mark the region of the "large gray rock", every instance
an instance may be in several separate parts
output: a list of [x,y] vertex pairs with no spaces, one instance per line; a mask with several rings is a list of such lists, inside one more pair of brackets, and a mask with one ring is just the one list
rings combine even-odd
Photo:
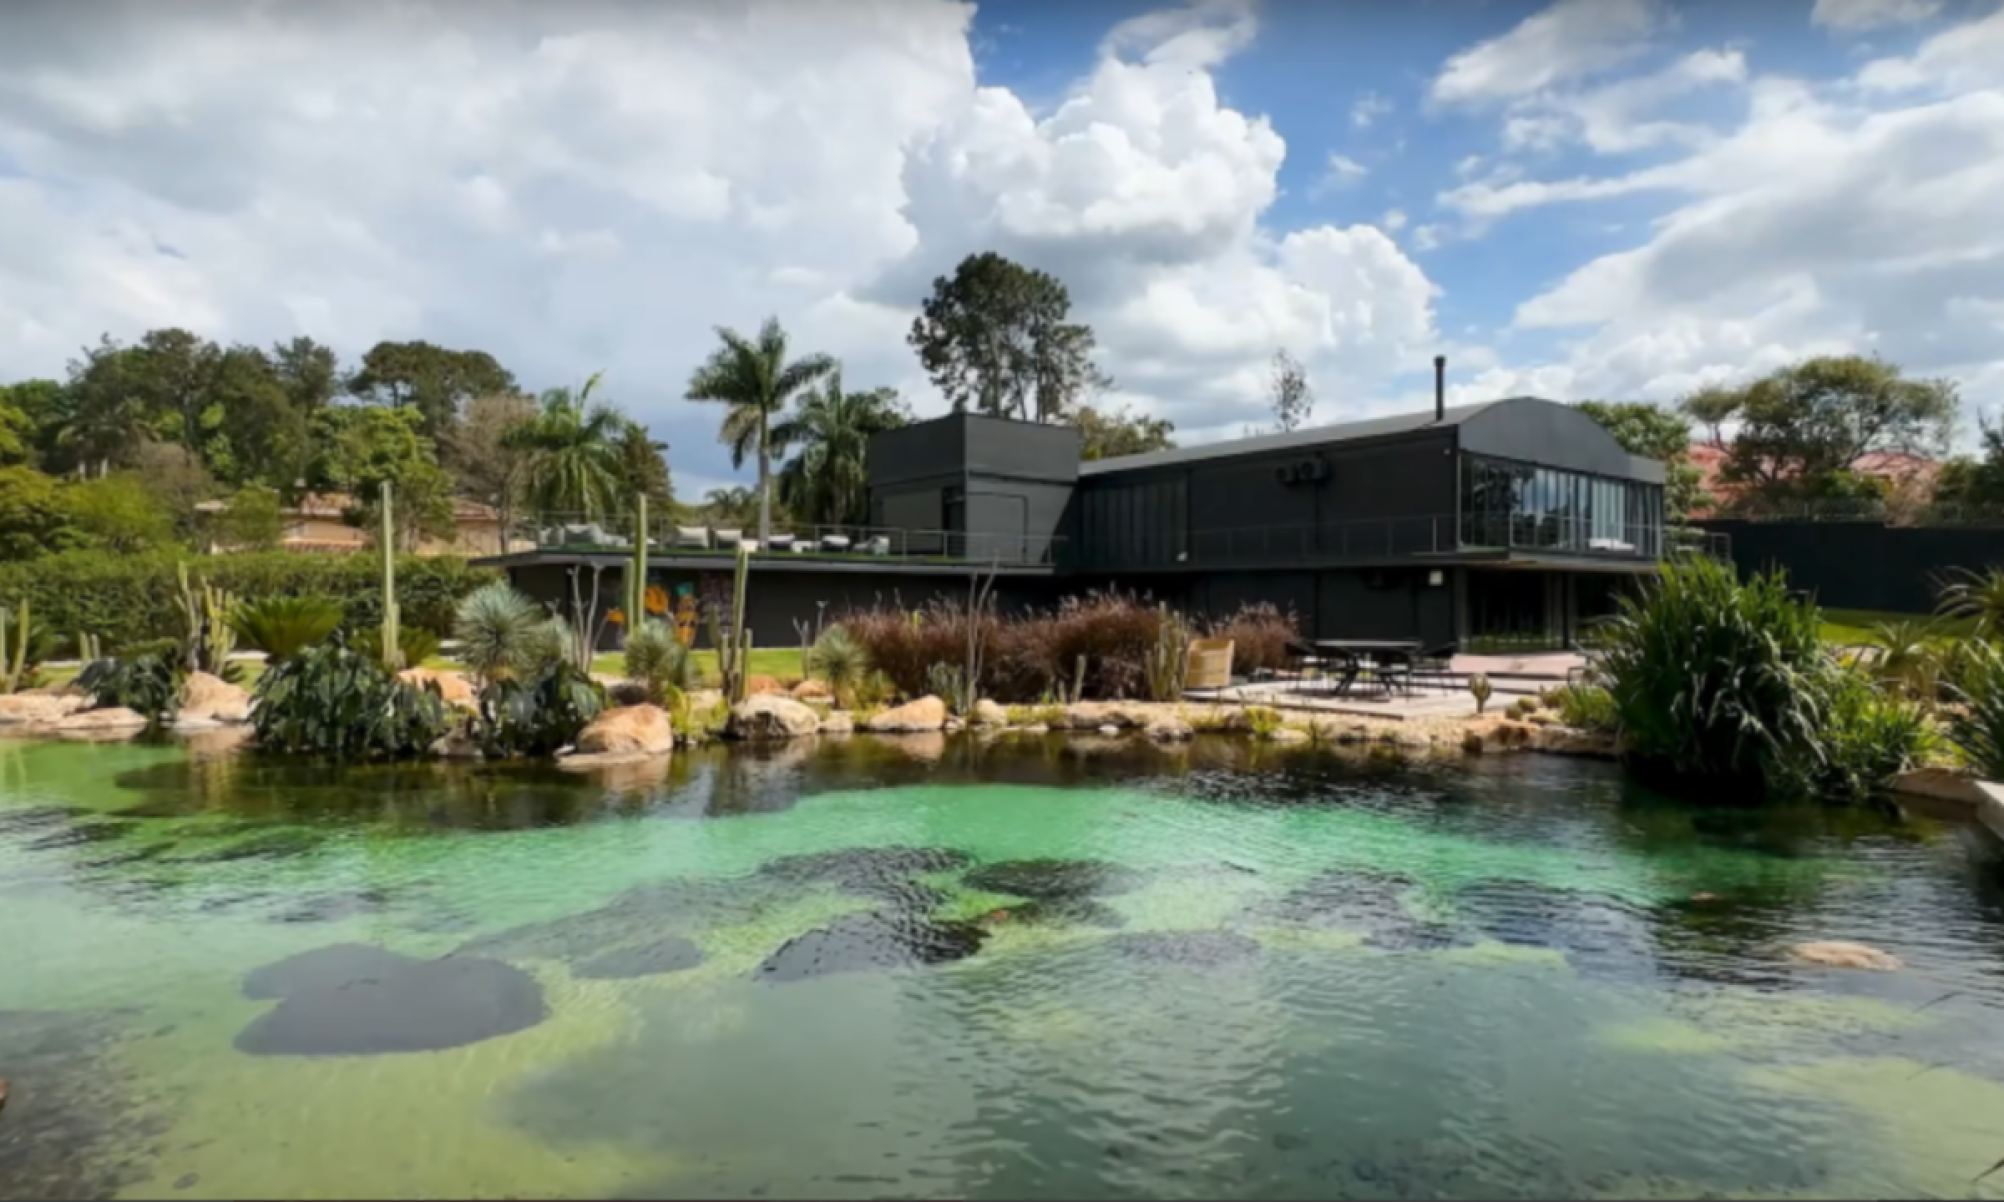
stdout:
[[750,697],[732,708],[726,727],[726,735],[739,739],[786,739],[814,735],[820,728],[821,720],[812,708],[781,693],[762,693]]

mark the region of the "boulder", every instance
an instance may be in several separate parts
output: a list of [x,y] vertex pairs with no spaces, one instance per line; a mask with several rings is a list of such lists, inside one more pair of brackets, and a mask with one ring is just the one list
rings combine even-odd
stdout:
[[54,723],[56,731],[66,733],[88,733],[118,731],[138,731],[148,725],[147,718],[129,708],[111,707],[74,712]]
[[1842,941],[1819,941],[1799,944],[1791,949],[1794,959],[1823,966],[1878,971],[1893,971],[1903,967],[1902,961],[1891,954],[1864,944]]
[[768,675],[752,675],[746,680],[746,696],[770,694],[788,695],[788,687],[776,678]]
[[81,694],[65,694],[31,691],[25,691],[0,697],[0,725],[50,725],[79,711],[89,704],[89,698]]
[[1559,725],[1538,727],[1531,745],[1534,749],[1545,753],[1589,758],[1616,759],[1620,757],[1620,743],[1614,735],[1580,730]]
[[1137,707],[1105,702],[1078,702],[1065,707],[1063,727],[1072,730],[1096,731],[1105,726],[1126,727],[1145,727],[1151,717],[1146,711]]
[[799,682],[791,691],[791,695],[794,699],[802,701],[831,701],[834,697],[834,692],[831,686],[825,681],[810,678]]
[[460,722],[428,749],[433,758],[451,760],[478,760],[483,755],[478,741],[473,734],[470,722]]
[[190,674],[186,679],[180,716],[185,719],[205,719],[221,723],[242,723],[250,720],[251,696],[247,690],[208,673],[199,671]]
[[1009,720],[1006,708],[992,700],[983,698],[975,703],[972,719],[975,726],[1006,726]]
[[848,712],[836,711],[829,714],[820,721],[819,732],[823,734],[836,735],[849,735],[855,730],[852,716]]
[[867,730],[878,733],[924,733],[942,731],[948,717],[946,703],[936,696],[927,696],[875,715],[867,724]]
[[1097,733],[1102,736],[1111,737],[1118,736],[1121,732],[1121,728],[1116,724],[1108,723],[1097,728]]
[[786,739],[816,734],[820,727],[820,720],[813,710],[803,703],[779,693],[763,693],[749,697],[731,709],[725,732],[730,737],[740,739]]
[[674,744],[674,729],[669,713],[659,707],[644,704],[605,709],[581,731],[574,742],[574,750],[581,755],[660,755],[672,752]]
[[1165,715],[1157,718],[1145,728],[1145,737],[1157,742],[1174,742],[1188,740],[1194,737],[1194,730],[1189,723],[1179,718]]
[[418,667],[404,670],[398,674],[399,679],[421,689],[430,684],[436,685],[442,698],[447,704],[459,707],[472,708],[477,705],[477,695],[471,684],[459,673]]

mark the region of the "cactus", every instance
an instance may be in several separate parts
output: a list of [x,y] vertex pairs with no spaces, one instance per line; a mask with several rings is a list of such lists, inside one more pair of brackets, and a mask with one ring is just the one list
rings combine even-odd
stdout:
[[403,669],[401,646],[400,616],[395,591],[395,549],[392,488],[389,481],[381,483],[381,530],[379,539],[382,557],[382,603],[381,654],[383,664],[392,672]]
[[740,545],[737,551],[729,627],[724,628],[715,603],[710,605],[709,626],[711,641],[716,650],[725,704],[734,705],[744,700],[748,678],[747,671],[752,642],[751,632],[744,626],[748,582],[749,550]]
[[1158,635],[1154,646],[1147,652],[1144,667],[1151,700],[1158,702],[1169,702],[1181,699],[1187,674],[1190,627],[1184,618],[1164,604],[1159,607]]
[[638,496],[633,558],[628,573],[625,613],[629,616],[627,629],[629,634],[646,620],[646,591],[649,566],[648,539],[648,507],[645,494]]
[[96,634],[80,631],[75,636],[78,659],[82,663],[87,664],[103,658],[100,639]]
[[234,594],[215,588],[199,577],[191,577],[186,563],[177,563],[177,570],[184,631],[184,654],[186,669],[191,672],[222,673],[234,649],[235,635],[227,620],[238,602]]
[[0,694],[12,694],[20,688],[26,680],[29,669],[27,655],[31,634],[29,602],[24,598],[20,603],[17,617],[10,623],[5,611],[0,611]]
[[1475,699],[1478,715],[1483,713],[1487,703],[1493,694],[1493,686],[1485,674],[1478,673],[1471,676],[1468,681],[1468,690]]

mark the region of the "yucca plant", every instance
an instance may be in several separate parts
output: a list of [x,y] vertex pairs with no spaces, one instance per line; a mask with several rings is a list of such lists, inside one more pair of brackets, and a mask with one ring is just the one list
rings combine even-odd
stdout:
[[1879,648],[1882,653],[1872,670],[1878,679],[1914,698],[1932,700],[1936,690],[1936,674],[1941,662],[1935,651],[1935,643],[1940,634],[1938,624],[1929,621],[1897,620],[1876,625],[1868,636],[1870,644]]
[[273,597],[239,604],[228,613],[227,623],[238,639],[250,649],[264,653],[269,666],[281,663],[307,647],[324,642],[339,628],[344,616],[343,607],[335,601],[316,597]]
[[2004,651],[1991,643],[1971,640],[1965,646],[1960,672],[1950,688],[1961,706],[1949,712],[1947,738],[1969,768],[1986,781],[2004,781]]
[[1951,568],[1938,582],[1938,612],[1942,615],[1970,622],[1978,638],[1995,639],[2004,634],[2004,570],[1993,567],[1979,572],[1966,568]]
[[671,690],[685,692],[692,686],[694,663],[688,649],[676,637],[673,627],[664,622],[649,619],[640,623],[629,631],[624,652],[624,665],[627,678],[641,685],[651,704],[666,705]]
[[871,665],[870,657],[864,645],[840,625],[827,628],[816,641],[809,654],[810,669],[829,684],[839,707],[852,708],[855,704],[858,690],[870,673]]
[[1779,782],[1819,754],[1817,738],[1825,681],[1834,664],[1822,641],[1817,607],[1791,597],[1781,574],[1762,574],[1742,584],[1730,567],[1703,558],[1670,564],[1636,596],[1624,596],[1601,634],[1602,670],[1631,756],[1677,775],[1757,784]]
[[550,619],[541,607],[507,583],[494,582],[476,590],[461,601],[455,614],[454,633],[459,642],[458,657],[482,687],[520,672],[537,660],[541,641],[547,637]]

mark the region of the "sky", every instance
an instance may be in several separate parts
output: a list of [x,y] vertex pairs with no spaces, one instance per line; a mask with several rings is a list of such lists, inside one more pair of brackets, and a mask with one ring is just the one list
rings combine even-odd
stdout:
[[1320,424],[1430,405],[1433,354],[1447,354],[1451,404],[1514,395],[1665,402],[1817,353],[1880,353],[1913,373],[1956,379],[1969,412],[2004,409],[2004,0],[1405,0],[1212,0],[1168,5],[1127,0],[382,0],[11,0],[0,8],[0,380],[58,375],[83,345],[175,324],[226,342],[318,337],[351,360],[379,339],[420,339],[492,352],[533,390],[604,375],[602,390],[667,443],[681,496],[739,481],[716,437],[718,412],[681,396],[721,325],[748,330],[777,315],[798,349],[839,357],[848,387],[896,386],[920,414],[943,410],[904,337],[931,281],[967,255],[992,249],[1062,278],[1118,387],[1106,402],[1171,419],[1185,443],[1230,436],[1265,418],[1271,357],[1283,347],[1307,368]]

